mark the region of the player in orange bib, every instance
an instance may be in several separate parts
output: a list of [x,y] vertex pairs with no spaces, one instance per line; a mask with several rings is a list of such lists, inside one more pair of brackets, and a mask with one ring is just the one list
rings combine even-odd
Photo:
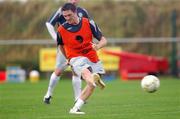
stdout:
[[[86,19],[87,18],[81,18],[77,16],[77,10],[76,6],[70,3],[66,3],[62,8],[61,10],[63,15],[66,20],[67,21],[58,28],[57,39],[57,43],[61,51],[68,60],[70,65],[71,65],[73,71],[76,75],[80,76],[85,80],[87,84],[86,86],[81,93],[80,97],[78,99],[74,105],[73,108],[70,109],[69,113],[72,114],[85,114],[85,112],[80,111],[81,108],[86,101],[92,94],[96,86],[99,86],[102,90],[105,86],[105,85],[103,81],[101,80],[100,76],[105,73],[101,62],[98,58],[96,51],[100,49],[106,45],[107,44],[107,40],[106,39],[102,34],[99,28],[95,23],[94,21]],[[95,37],[98,41],[97,43],[93,43],[93,37]]]
[[93,40],[92,42],[93,35],[90,26],[89,20],[85,18],[82,18],[80,22],[80,28],[75,32],[68,31],[64,26],[60,26],[58,29],[59,32],[62,37],[63,42],[65,45],[64,44],[64,48],[66,51],[66,55],[68,59],[70,59],[74,57],[81,56],[87,57],[89,60],[95,63],[98,61],[99,61],[96,51],[93,49],[92,44]]

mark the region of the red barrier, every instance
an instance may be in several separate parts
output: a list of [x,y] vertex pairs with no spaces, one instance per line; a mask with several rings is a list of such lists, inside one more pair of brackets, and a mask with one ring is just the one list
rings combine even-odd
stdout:
[[6,81],[6,72],[4,71],[0,71],[0,83],[2,83]]
[[146,75],[149,74],[166,73],[168,72],[169,68],[169,63],[167,59],[167,58],[158,57],[146,55],[134,53],[126,52],[114,52],[106,50],[103,51],[106,53],[112,55],[118,56],[120,58],[119,67],[119,73],[121,77],[123,80],[132,79],[140,79]]

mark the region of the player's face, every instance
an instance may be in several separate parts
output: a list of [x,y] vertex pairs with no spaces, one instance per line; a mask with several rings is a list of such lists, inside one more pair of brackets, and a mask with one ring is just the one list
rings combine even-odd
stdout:
[[69,2],[73,4],[76,4],[80,1],[78,0],[68,0]]
[[74,12],[70,10],[65,10],[67,11],[63,11],[62,13],[65,19],[69,24],[73,24],[76,20],[76,16],[75,18],[76,13],[74,13]]

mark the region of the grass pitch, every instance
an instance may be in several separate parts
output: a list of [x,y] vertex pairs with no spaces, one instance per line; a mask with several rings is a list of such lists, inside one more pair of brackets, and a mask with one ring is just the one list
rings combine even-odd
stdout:
[[43,80],[38,83],[33,84],[27,81],[28,82],[20,84],[16,83],[10,83],[0,84],[0,119],[180,119],[180,79],[176,79],[168,78],[161,77],[161,85],[158,91],[154,93],[147,93],[143,91],[140,86],[140,80],[132,81],[122,81],[118,79],[106,82],[107,87],[103,91],[99,89],[95,90],[95,93],[90,98],[87,104],[81,109],[86,112],[86,115],[71,115],[68,113],[70,108],[73,106],[73,92],[71,84],[71,80],[61,80],[55,89],[51,105],[47,105],[42,102],[43,97],[47,89],[48,84],[48,80]]

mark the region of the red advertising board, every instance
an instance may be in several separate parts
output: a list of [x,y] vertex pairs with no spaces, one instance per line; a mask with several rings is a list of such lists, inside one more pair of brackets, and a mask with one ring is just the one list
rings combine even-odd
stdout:
[[121,77],[123,80],[132,79],[140,79],[146,75],[148,74],[152,74],[167,73],[169,69],[169,62],[167,58],[158,57],[154,56],[145,55],[136,53],[124,52],[114,52],[106,50],[104,50],[104,52],[111,55],[118,56],[120,58],[119,65],[119,73]]

